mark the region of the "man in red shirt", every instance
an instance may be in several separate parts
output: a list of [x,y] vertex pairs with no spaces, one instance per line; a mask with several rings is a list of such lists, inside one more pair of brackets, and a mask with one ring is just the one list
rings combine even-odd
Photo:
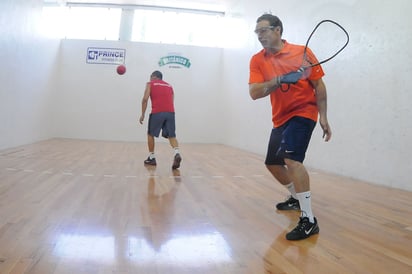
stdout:
[[159,137],[160,131],[162,131],[162,136],[168,139],[170,144],[175,152],[172,169],[179,169],[182,158],[179,152],[178,143],[176,138],[175,127],[174,93],[172,86],[166,82],[162,80],[163,74],[159,71],[154,71],[150,77],[150,82],[147,83],[142,101],[142,112],[139,120],[140,124],[143,124],[149,98],[150,97],[152,109],[149,118],[149,122],[147,135],[149,154],[148,158],[143,162],[148,165],[157,165],[154,151],[155,149],[155,141],[154,137]]
[[[289,240],[297,240],[304,239],[319,232],[319,227],[312,211],[310,186],[308,173],[303,164],[303,160],[319,115],[319,122],[323,132],[324,141],[328,141],[331,137],[331,131],[327,117],[327,103],[326,88],[322,78],[324,73],[320,65],[311,68],[304,71],[299,79],[293,84],[284,84],[286,74],[298,70],[302,64],[304,46],[291,44],[281,38],[283,30],[283,25],[279,17],[269,14],[264,14],[258,18],[255,31],[263,49],[252,57],[250,63],[249,92],[253,100],[265,97],[269,95],[272,107],[272,115],[273,127],[268,146],[265,162],[266,167],[277,180],[288,189],[291,195],[287,200],[276,205],[277,210],[301,210],[301,215],[298,225],[285,236]],[[310,60],[318,61],[309,48],[307,54]]]

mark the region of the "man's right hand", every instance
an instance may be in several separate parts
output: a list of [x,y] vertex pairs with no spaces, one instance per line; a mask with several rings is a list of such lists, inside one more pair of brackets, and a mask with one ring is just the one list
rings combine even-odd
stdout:
[[294,71],[280,76],[280,83],[283,84],[296,84],[298,81],[302,76],[303,72],[301,71]]

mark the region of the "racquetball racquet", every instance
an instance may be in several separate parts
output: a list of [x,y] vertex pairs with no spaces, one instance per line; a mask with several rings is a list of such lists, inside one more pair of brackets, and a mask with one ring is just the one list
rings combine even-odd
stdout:
[[[288,91],[291,84],[296,84],[306,70],[312,67],[314,67],[329,61],[338,55],[349,43],[349,34],[341,25],[334,21],[326,19],[319,22],[315,27],[307,39],[303,52],[302,63],[298,70],[280,76],[279,83],[282,84],[287,84],[287,88],[280,88],[284,92]],[[308,54],[308,49],[310,49],[309,45],[314,39],[317,43],[316,47],[322,55],[322,61],[319,61],[315,58],[309,58],[314,54]],[[326,23],[333,24],[328,27],[324,27],[321,32],[318,28]],[[335,32],[337,26],[344,34],[344,36],[340,33]],[[316,32],[316,39],[312,38]],[[334,29],[329,28],[334,26]],[[333,46],[329,45],[333,43]]]

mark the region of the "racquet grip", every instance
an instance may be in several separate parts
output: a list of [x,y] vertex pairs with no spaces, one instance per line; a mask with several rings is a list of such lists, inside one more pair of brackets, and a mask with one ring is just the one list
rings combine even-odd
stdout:
[[296,84],[301,77],[302,77],[303,71],[299,70],[297,71],[291,72],[280,76],[280,83],[283,84]]

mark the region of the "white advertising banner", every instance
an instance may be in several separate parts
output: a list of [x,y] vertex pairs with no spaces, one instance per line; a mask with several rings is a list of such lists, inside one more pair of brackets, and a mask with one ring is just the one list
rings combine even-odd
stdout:
[[125,49],[109,48],[103,48],[89,47],[87,50],[87,63],[94,64],[113,64],[117,65],[124,64],[125,62],[125,57],[126,51]]

